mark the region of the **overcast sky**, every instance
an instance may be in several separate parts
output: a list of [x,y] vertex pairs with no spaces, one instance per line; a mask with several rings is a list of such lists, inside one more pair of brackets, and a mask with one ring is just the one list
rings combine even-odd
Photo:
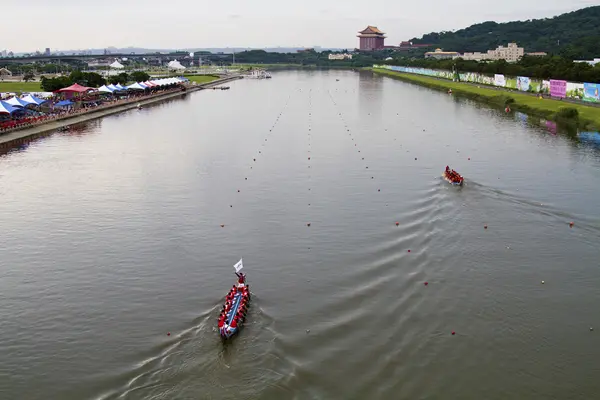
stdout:
[[432,0],[425,1],[405,0],[310,0],[289,1],[273,0],[235,0],[217,1],[195,0],[38,0],[15,1],[2,0],[1,7],[3,39],[0,43],[0,50],[7,48],[16,52],[42,50],[47,47],[54,49],[75,49],[115,47],[176,48],[201,47],[309,47],[313,46],[351,48],[358,46],[357,32],[368,25],[376,25],[387,34],[386,44],[397,44],[401,41],[433,31],[459,29],[485,20],[505,21],[549,17],[581,8],[598,4],[598,0]]

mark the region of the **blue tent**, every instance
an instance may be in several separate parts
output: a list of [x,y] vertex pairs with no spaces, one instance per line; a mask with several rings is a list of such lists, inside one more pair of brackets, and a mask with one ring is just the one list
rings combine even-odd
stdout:
[[68,100],[64,100],[59,102],[54,105],[56,107],[66,107],[71,105],[74,104],[72,101]]
[[34,96],[30,94],[30,95],[27,96],[22,98],[21,100],[30,104],[34,104],[39,105],[45,103],[43,102],[47,102],[47,100],[41,99]]
[[115,87],[119,90],[127,90],[127,89],[119,84],[115,85]]
[[0,100],[0,113],[5,113],[12,114],[13,112],[18,110],[19,109],[6,102]]
[[24,101],[19,98],[15,96],[5,102],[13,106],[14,107],[24,107],[28,105],[29,103],[25,101]]

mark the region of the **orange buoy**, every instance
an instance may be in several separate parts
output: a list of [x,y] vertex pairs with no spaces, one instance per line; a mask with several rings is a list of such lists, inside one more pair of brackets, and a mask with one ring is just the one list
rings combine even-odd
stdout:
[[394,223],[397,225],[395,226],[399,226],[399,222]]
[[455,331],[452,331],[452,335],[455,335]]

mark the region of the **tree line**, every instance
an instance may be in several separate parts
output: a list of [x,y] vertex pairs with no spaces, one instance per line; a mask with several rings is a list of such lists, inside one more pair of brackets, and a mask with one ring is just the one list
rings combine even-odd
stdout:
[[455,69],[459,72],[474,72],[491,75],[496,74],[503,74],[509,76],[523,76],[543,80],[555,79],[576,82],[600,83],[600,63],[593,66],[587,63],[577,63],[559,56],[548,56],[544,57],[524,56],[518,63],[509,63],[504,60],[490,62],[486,61],[477,62],[460,58],[440,60],[434,59],[417,59],[401,58],[384,62],[389,65],[449,70]]
[[528,52],[541,51],[558,55],[570,59],[591,59],[600,55],[600,23],[600,6],[594,6],[563,14],[552,18],[536,19],[524,21],[515,21],[504,23],[489,21],[477,24],[455,31],[434,32],[410,40],[416,44],[430,44],[448,51],[467,52],[479,51],[483,52],[511,42],[516,42]]
[[43,75],[40,80],[42,90],[49,92],[53,92],[76,83],[89,87],[99,87],[108,83],[125,85],[129,82],[143,82],[149,80],[150,76],[146,72],[140,71],[136,71],[129,74],[125,73],[121,73],[110,77],[106,79],[99,74],[92,72],[73,71],[68,75],[60,76],[53,78],[47,78]]

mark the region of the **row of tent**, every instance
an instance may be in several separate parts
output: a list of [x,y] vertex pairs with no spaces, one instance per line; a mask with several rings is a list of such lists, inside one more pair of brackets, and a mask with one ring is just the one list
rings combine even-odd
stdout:
[[[60,89],[56,92],[82,92],[95,91],[107,93],[111,93],[130,90],[142,90],[159,87],[163,87],[171,85],[184,83],[190,81],[186,78],[182,77],[173,77],[142,82],[138,82],[127,86],[123,86],[119,84],[115,85],[104,85],[98,89],[85,87],[77,84],[72,85],[67,88]],[[0,101],[0,114],[4,113],[11,114],[16,111],[21,110],[29,105],[39,106],[49,100],[41,99],[30,94],[21,98],[15,96],[8,100],[4,101]],[[65,100],[54,104],[54,107],[64,107],[74,104],[73,101]]]
[[22,109],[29,105],[33,105],[38,106],[48,101],[47,100],[41,99],[30,94],[21,98],[15,96],[8,100],[4,101],[0,100],[0,113],[4,113],[11,114],[14,112]]
[[154,80],[143,82],[138,82],[128,86],[123,86],[119,84],[113,85],[104,85],[97,89],[97,91],[107,93],[111,93],[120,91],[133,90],[142,90],[149,89],[157,87],[161,87],[188,82],[190,80],[180,77],[182,78],[169,78]]

